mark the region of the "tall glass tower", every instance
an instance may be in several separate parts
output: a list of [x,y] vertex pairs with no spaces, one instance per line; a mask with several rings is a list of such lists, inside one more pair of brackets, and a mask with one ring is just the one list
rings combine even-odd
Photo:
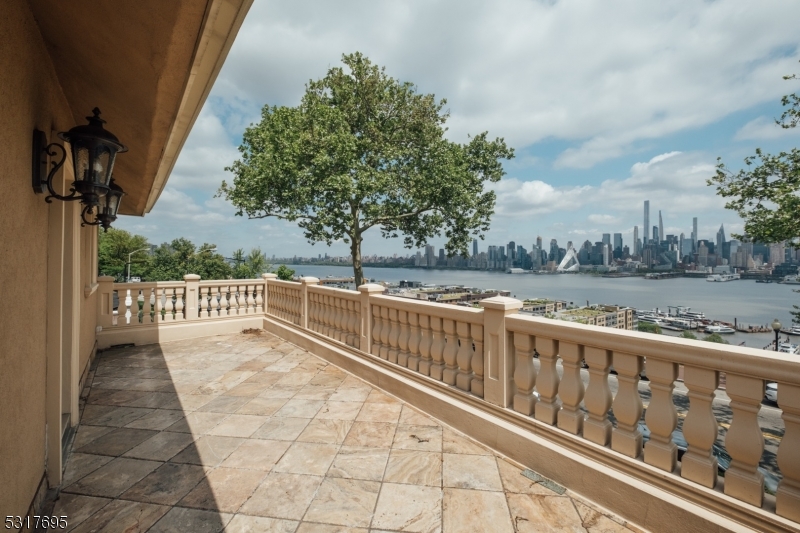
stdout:
[[644,201],[644,202],[644,236],[643,234],[644,240],[643,244],[647,244],[648,236],[647,234],[649,230],[650,226],[650,221],[649,213],[650,211],[649,200]]

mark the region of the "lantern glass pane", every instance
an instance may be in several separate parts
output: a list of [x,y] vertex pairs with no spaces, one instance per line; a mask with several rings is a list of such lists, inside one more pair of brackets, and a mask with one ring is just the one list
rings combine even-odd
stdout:
[[95,156],[92,162],[92,181],[93,183],[107,186],[110,179],[109,164],[110,154],[108,148],[102,145],[95,148]]
[[88,176],[89,156],[89,150],[81,144],[75,143],[72,144],[72,148],[74,163],[74,168],[76,173],[75,180],[86,180],[90,177]]
[[120,198],[119,194],[112,190],[107,196],[107,206],[106,210],[107,214],[112,216],[116,216],[118,210]]

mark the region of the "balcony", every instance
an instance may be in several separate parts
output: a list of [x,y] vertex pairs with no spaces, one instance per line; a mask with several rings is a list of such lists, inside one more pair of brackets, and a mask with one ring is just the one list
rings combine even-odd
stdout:
[[[521,531],[574,526],[575,530],[730,531],[800,531],[800,362],[780,354],[518,315],[521,301],[490,297],[478,310],[383,296],[381,286],[365,285],[356,292],[320,286],[314,277],[288,283],[268,274],[261,280],[204,281],[189,275],[184,282],[116,284],[109,278],[99,279],[98,346],[106,350],[98,360],[58,504],[87,519],[85,528],[135,515],[160,529],[219,530],[223,527],[308,531],[317,523],[378,530]],[[777,381],[784,432],[765,443],[761,402],[766,381]],[[731,457],[723,477],[718,463],[719,449]],[[722,420],[720,397],[731,416]],[[296,476],[316,476],[304,486]],[[264,330],[261,335],[241,335],[242,331]]]

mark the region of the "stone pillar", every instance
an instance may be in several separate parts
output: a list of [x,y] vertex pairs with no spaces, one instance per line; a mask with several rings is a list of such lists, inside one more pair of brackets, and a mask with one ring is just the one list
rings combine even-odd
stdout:
[[361,323],[356,326],[359,332],[359,343],[362,351],[369,353],[372,345],[372,311],[370,301],[370,294],[380,294],[384,292],[384,287],[377,284],[367,284],[357,287],[360,293],[360,302],[361,310],[360,315],[361,319]]
[[[263,307],[265,315],[269,313],[269,302],[270,298],[269,289],[269,281],[277,279],[277,275],[273,273],[263,273],[262,278],[264,279],[263,302]],[[231,300],[231,307],[230,314],[233,315],[234,313],[234,307],[233,300],[235,299],[233,296],[234,288],[235,287],[231,286],[231,291],[232,295]]]
[[305,329],[308,329],[308,314],[309,308],[308,287],[311,285],[319,285],[319,279],[314,277],[301,277],[301,299],[300,326]]
[[484,400],[504,408],[511,406],[513,395],[512,383],[514,367],[511,359],[514,351],[510,349],[509,337],[505,325],[505,319],[508,315],[516,314],[523,304],[520,300],[499,296],[479,301],[484,310],[484,355],[483,360]]
[[199,284],[200,276],[195,274],[188,274],[183,277],[186,284],[184,306],[185,320],[188,321],[198,320],[200,318],[199,313]]
[[101,276],[97,277],[98,283],[97,320],[97,324],[103,329],[112,327],[113,315],[113,290],[114,278],[110,276]]

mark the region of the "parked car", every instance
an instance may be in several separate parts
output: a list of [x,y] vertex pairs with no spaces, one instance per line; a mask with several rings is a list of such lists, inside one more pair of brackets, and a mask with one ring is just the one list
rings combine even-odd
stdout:
[[765,394],[765,400],[773,402],[777,404],[778,384],[773,382],[766,383]]

